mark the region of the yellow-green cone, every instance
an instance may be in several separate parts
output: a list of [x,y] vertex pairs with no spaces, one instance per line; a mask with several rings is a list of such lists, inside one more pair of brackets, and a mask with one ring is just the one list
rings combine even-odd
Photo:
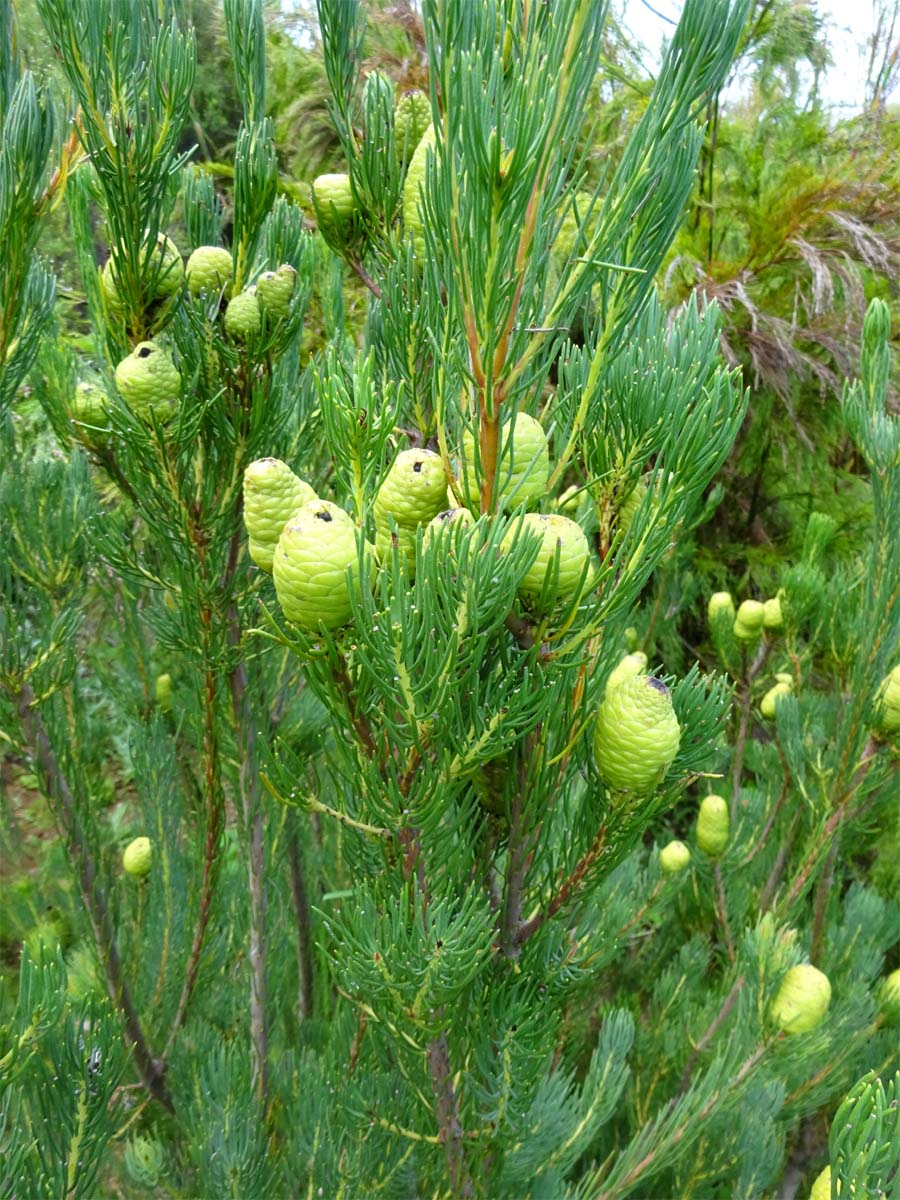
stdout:
[[435,516],[428,524],[423,535],[423,545],[427,546],[441,535],[442,530],[452,527],[458,527],[469,528],[475,524],[475,519],[470,511],[465,508],[451,508],[442,511]]
[[660,866],[664,873],[670,875],[678,873],[687,868],[690,864],[691,856],[689,848],[682,842],[678,840],[673,840],[660,851]]
[[509,551],[519,539],[530,533],[540,535],[541,543],[535,560],[518,583],[519,594],[530,599],[540,598],[549,574],[555,572],[551,595],[562,600],[573,595],[581,580],[585,566],[590,561],[590,548],[586,537],[578,523],[559,514],[527,513],[520,521],[515,517],[501,544],[503,551]]
[[189,291],[196,298],[203,290],[212,295],[224,293],[227,298],[231,293],[231,282],[233,274],[233,259],[229,250],[216,246],[200,246],[192,253],[187,262],[186,269],[186,278]]
[[399,526],[393,531],[388,523],[376,524],[375,552],[379,562],[383,564],[390,562],[395,537],[399,557],[406,562],[407,569],[410,573],[414,572],[415,564],[416,529]]
[[169,419],[175,411],[181,390],[181,376],[167,352],[154,342],[140,342],[129,355],[118,364],[115,374],[115,382],[123,399],[135,416],[143,420],[149,420],[151,415],[161,422]]
[[251,463],[244,471],[244,521],[249,537],[249,553],[254,563],[263,570],[271,573],[275,547],[285,525],[303,506],[316,498],[313,488],[294,474],[287,464],[276,458],[264,458]]
[[317,177],[312,184],[311,194],[319,231],[328,245],[340,254],[353,239],[356,225],[357,207],[349,175],[343,174],[325,174]]
[[661,680],[637,674],[608,692],[599,708],[594,737],[594,755],[600,775],[611,789],[641,795],[649,793],[662,781],[677,753],[680,742],[680,727],[673,708],[669,690]]
[[[178,290],[184,276],[184,267],[180,253],[174,242],[163,233],[159,233],[148,263],[142,271],[146,289],[145,299],[149,301],[168,297]],[[123,307],[114,260],[110,255],[101,275],[101,289],[109,307],[114,311]],[[148,252],[145,248],[144,253],[146,264]]]
[[648,489],[646,481],[642,477],[638,482],[623,498],[618,507],[618,526],[623,533],[627,532],[643,501]]
[[432,119],[430,99],[427,94],[419,90],[411,90],[404,93],[397,101],[394,112],[394,136],[398,160],[402,163],[410,159]]
[[891,734],[900,732],[900,664],[897,664],[883,680],[876,696],[876,726],[882,733]]
[[893,971],[882,980],[878,992],[879,1005],[887,1023],[892,1026],[900,1025],[900,968]]
[[129,1142],[125,1150],[124,1159],[126,1170],[133,1183],[144,1189],[155,1189],[166,1167],[166,1156],[164,1147],[160,1142],[136,1134]]
[[763,626],[767,629],[780,629],[783,625],[783,617],[780,597],[777,596],[764,601],[764,611]]
[[610,674],[606,686],[608,691],[636,675],[644,673],[648,662],[647,657],[643,652],[637,651],[624,656]]
[[301,508],[284,527],[276,547],[273,565],[273,576],[277,598],[287,620],[309,631],[317,631],[321,625],[334,630],[347,623],[352,613],[351,597],[353,588],[359,586],[359,560],[355,525],[344,511],[328,501],[314,500]]
[[[826,1166],[815,1179],[810,1194],[809,1200],[831,1200],[832,1192],[832,1183],[831,1170],[830,1166]],[[840,1182],[838,1182],[837,1189],[837,1194],[841,1196],[841,1189]]]
[[728,805],[724,798],[718,795],[710,794],[705,797],[700,806],[696,826],[697,843],[700,850],[713,859],[720,857],[727,847],[730,836],[730,818]]
[[764,603],[752,600],[745,600],[738,608],[733,627],[734,636],[740,641],[754,641],[759,635],[764,625],[765,613]]
[[84,431],[87,435],[95,438],[102,437],[102,432],[108,428],[108,398],[105,391],[94,383],[83,381],[78,384],[73,398],[70,404],[70,413],[73,420],[89,428]]
[[793,685],[791,681],[785,682],[779,681],[765,693],[760,703],[760,710],[763,717],[770,720],[776,716],[776,704],[779,699],[791,695],[793,691]]
[[123,867],[126,873],[136,878],[144,877],[149,873],[152,863],[152,845],[150,839],[146,837],[140,837],[133,840],[126,848],[123,855]]
[[260,332],[262,320],[260,306],[254,289],[248,289],[233,297],[228,303],[224,317],[224,325],[226,333],[235,340],[242,342],[248,341]]
[[163,712],[171,712],[172,708],[172,680],[170,674],[164,673],[158,676],[155,685],[155,695],[156,703]]
[[711,623],[721,614],[727,615],[729,622],[733,623],[735,616],[735,610],[733,600],[728,591],[714,593],[710,598],[708,604],[708,619]]
[[424,223],[420,195],[420,187],[424,189],[426,182],[427,159],[430,151],[433,155],[436,138],[433,124],[429,124],[411,157],[402,193],[402,218],[404,230],[412,239],[416,255],[420,258],[425,254]]
[[296,283],[297,271],[289,264],[283,264],[275,271],[268,271],[261,275],[257,282],[256,293],[260,305],[270,320],[280,320],[288,315],[292,298]]
[[399,453],[383,482],[374,502],[374,515],[376,526],[388,526],[388,518],[392,517],[398,526],[413,530],[420,524],[427,523],[445,508],[447,483],[441,456],[429,450],[406,450]]
[[[510,423],[504,423],[500,430],[500,461],[498,506],[508,508],[537,501],[546,495],[550,469],[549,450],[546,436],[539,421],[525,413],[518,413],[510,439]],[[466,429],[463,438],[464,471],[460,491],[472,507],[479,508],[481,497],[481,475],[476,473],[475,433]]]
[[808,1032],[819,1025],[827,1012],[831,998],[831,985],[826,975],[810,964],[802,964],[789,969],[771,1006],[771,1018],[780,1029],[789,1034]]

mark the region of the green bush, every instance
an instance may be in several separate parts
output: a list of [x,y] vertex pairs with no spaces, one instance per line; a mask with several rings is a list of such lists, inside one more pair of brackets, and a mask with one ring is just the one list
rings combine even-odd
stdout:
[[[840,416],[866,502],[853,546],[838,545],[835,517],[812,510],[791,553],[770,564],[767,594],[702,563],[697,543],[726,492],[715,488],[746,418],[748,394],[721,354],[722,313],[695,295],[669,314],[655,288],[692,191],[707,108],[722,86],[749,17],[744,0],[688,0],[652,90],[595,189],[585,192],[588,121],[604,54],[604,6],[585,0],[523,6],[430,0],[424,6],[432,128],[419,155],[396,144],[397,89],[384,69],[363,72],[364,12],[348,0],[320,3],[321,66],[346,170],[316,187],[319,235],[279,179],[260,0],[224,0],[224,24],[242,113],[227,208],[184,147],[197,68],[194,32],[156,0],[36,0],[69,93],[59,106],[0,49],[0,408],[5,469],[0,487],[0,718],[10,753],[4,844],[15,877],[3,950],[18,970],[0,1014],[0,1195],[367,1196],[765,1196],[789,1169],[874,1195],[896,1190],[898,1064],[893,980],[900,911],[891,883],[897,807],[896,671],[900,623],[900,423],[889,407],[891,310],[880,298],[867,306],[858,377],[842,387]],[[50,211],[63,193],[91,331],[89,355],[55,322],[53,277],[36,255]],[[711,580],[735,595],[707,610]]]

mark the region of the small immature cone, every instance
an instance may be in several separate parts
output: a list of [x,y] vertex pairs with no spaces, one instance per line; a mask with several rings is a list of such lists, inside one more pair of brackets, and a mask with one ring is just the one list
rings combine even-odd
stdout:
[[138,837],[127,846],[123,854],[123,867],[126,873],[137,879],[145,876],[150,872],[152,861],[152,845],[150,839],[146,837]]
[[576,515],[582,492],[577,484],[573,484],[562,492],[556,500],[555,506],[557,511],[565,515],[573,517]]
[[157,677],[155,687],[155,695],[156,703],[163,712],[171,712],[172,708],[172,682],[171,675],[167,673],[163,673]]
[[88,381],[82,381],[77,386],[75,394],[70,404],[70,412],[73,420],[91,427],[105,427],[108,423],[108,410],[109,402],[105,391],[97,385]]
[[899,967],[882,980],[878,993],[879,1005],[887,1023],[892,1026],[900,1025],[900,969]]
[[900,731],[900,664],[897,664],[884,679],[879,688],[876,698],[876,728],[881,732],[887,734],[894,734]]
[[430,123],[412,154],[404,183],[402,197],[402,220],[404,230],[412,239],[416,255],[421,259],[425,254],[424,222],[420,197],[420,187],[424,189],[426,182],[428,152],[433,154],[436,139],[434,127]]
[[765,615],[765,608],[762,602],[751,600],[745,600],[738,608],[733,627],[734,636],[741,641],[755,641],[759,635],[763,627]]
[[315,500],[302,507],[284,527],[275,550],[273,572],[276,594],[286,619],[304,629],[315,632],[322,625],[329,629],[336,629],[347,623],[352,613],[352,590],[359,585],[359,560],[355,527],[347,513],[329,501]]
[[[498,486],[499,490],[498,505],[507,508],[540,500],[546,493],[550,470],[549,448],[546,435],[539,421],[525,413],[517,413],[511,439],[508,421],[501,426],[499,437],[501,456]],[[476,472],[475,434],[470,430],[466,430],[463,437],[463,456],[465,463],[461,490],[471,507],[480,506],[481,492],[479,478]]]
[[584,569],[590,558],[590,549],[585,534],[576,522],[557,514],[528,513],[520,521],[514,518],[511,527],[503,539],[501,548],[508,552],[519,539],[529,533],[539,534],[541,543],[535,560],[518,583],[518,593],[527,599],[536,600],[540,598],[549,576],[555,571],[555,577],[552,581],[552,597],[564,600],[573,595],[583,577]]
[[[156,245],[149,254],[149,264],[142,274],[148,290],[147,300],[161,299],[172,295],[179,287],[184,277],[184,267],[180,252],[174,242],[166,235],[161,232],[157,236]],[[108,305],[113,310],[121,309],[123,304],[112,254],[104,267],[101,277],[101,289]],[[143,262],[147,263],[148,251],[145,247]]]
[[810,964],[801,964],[788,970],[771,1007],[771,1016],[774,1023],[787,1034],[808,1032],[819,1025],[827,1012],[831,998],[831,985],[826,975]]
[[430,98],[425,92],[418,90],[411,90],[404,93],[397,101],[394,112],[394,135],[398,159],[402,162],[409,160],[431,122],[432,118]]
[[281,320],[289,314],[291,300],[296,284],[297,271],[289,264],[283,264],[275,271],[267,271],[257,280],[256,295],[261,307],[271,320]]
[[783,625],[783,617],[780,597],[776,597],[765,600],[763,605],[764,609],[763,626],[767,629],[780,629]]
[[629,490],[621,500],[618,506],[618,512],[617,516],[619,528],[623,533],[627,532],[642,503],[648,488],[646,481],[642,477],[634,487]]
[[677,874],[689,866],[691,858],[690,850],[681,840],[673,840],[660,851],[660,866],[664,873],[668,875]]
[[223,292],[230,297],[233,272],[233,259],[229,250],[216,246],[200,246],[192,253],[187,262],[186,269],[186,278],[189,291],[195,297],[200,295],[201,290],[213,295]]
[[469,510],[464,508],[450,508],[439,513],[427,524],[423,537],[423,545],[427,546],[440,537],[443,530],[452,527],[469,529],[475,524],[475,518]]
[[735,609],[733,600],[731,594],[726,591],[711,594],[708,604],[708,621],[713,622],[721,614],[727,614],[729,620],[733,622],[735,618]]
[[226,333],[236,341],[245,342],[256,336],[260,332],[262,320],[260,306],[254,290],[248,289],[233,297],[229,302],[225,312],[224,325]]
[[156,342],[146,341],[138,344],[130,354],[116,366],[115,377],[116,385],[123,399],[132,412],[140,419],[148,421],[153,417],[160,421],[165,421],[173,415],[181,392],[181,376],[170,356]]
[[598,770],[605,783],[613,790],[643,795],[648,793],[662,781],[678,751],[681,731],[672,703],[669,690],[663,682],[653,677],[636,675],[606,693],[598,712],[593,745]]
[[760,703],[760,710],[763,717],[770,720],[775,718],[777,700],[789,696],[793,693],[793,683],[779,681],[765,693]]
[[648,660],[647,655],[642,652],[638,651],[624,656],[613,670],[608,678],[606,688],[607,692],[611,689],[618,686],[626,680],[645,672]]
[[701,803],[696,825],[696,835],[699,849],[713,859],[720,857],[728,845],[730,834],[730,820],[728,804],[723,797],[710,793]]
[[249,537],[249,552],[254,564],[271,573],[275,547],[285,525],[303,506],[316,498],[313,488],[294,474],[287,464],[277,458],[264,458],[251,463],[244,471],[244,521]]
[[349,175],[344,174],[325,174],[317,177],[312,184],[311,194],[319,231],[329,247],[339,253],[343,252],[353,240],[357,213],[357,206]]
[[831,1200],[832,1189],[831,1186],[831,1171],[830,1166],[826,1166],[817,1177],[813,1184],[810,1194],[809,1200]]
[[166,1154],[163,1145],[154,1139],[136,1135],[128,1143],[125,1151],[124,1160],[127,1172],[133,1182],[144,1189],[155,1189],[166,1166]]

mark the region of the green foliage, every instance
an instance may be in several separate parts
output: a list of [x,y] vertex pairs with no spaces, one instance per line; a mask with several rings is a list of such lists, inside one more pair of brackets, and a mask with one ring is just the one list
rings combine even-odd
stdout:
[[[8,467],[0,484],[0,735],[17,759],[4,805],[3,851],[18,863],[3,954],[20,968],[0,1012],[2,1194],[340,1195],[589,1196],[772,1194],[807,1128],[832,1115],[831,1168],[844,1184],[889,1190],[897,1039],[878,1003],[881,975],[895,963],[899,909],[890,889],[898,746],[875,728],[878,689],[900,648],[900,426],[891,405],[891,308],[874,298],[862,325],[860,366],[821,433],[828,445],[850,447],[854,538],[834,506],[787,509],[786,552],[755,566],[781,614],[749,640],[735,638],[729,614],[705,622],[709,580],[747,599],[746,552],[718,539],[744,423],[772,410],[739,377],[755,346],[734,315],[770,302],[775,322],[814,254],[791,240],[789,204],[773,232],[758,204],[803,190],[797,165],[766,162],[786,134],[717,109],[734,54],[760,57],[759,89],[794,96],[798,54],[820,61],[816,24],[792,5],[689,0],[656,79],[627,107],[618,92],[599,120],[622,135],[601,169],[591,159],[594,114],[633,66],[593,0],[540,5],[434,0],[383,27],[356,2],[321,0],[311,50],[285,40],[286,19],[253,0],[208,4],[36,0],[78,118],[62,148],[44,95],[3,46],[0,232],[0,321]],[[250,562],[241,511],[245,468],[276,456],[311,485],[352,552],[349,620],[300,629],[284,617],[271,577]],[[679,750],[655,791],[610,789],[594,761],[594,724],[625,648],[643,648],[680,726]],[[283,91],[301,79],[305,112],[330,112],[335,132],[302,167],[345,165],[357,218],[332,254],[278,175],[322,130],[286,145]],[[234,83],[229,196],[193,163],[191,88],[226,46]],[[62,183],[92,349],[52,322],[52,279],[34,256]],[[538,589],[522,582],[544,548],[524,518],[533,523],[565,510],[591,547],[577,587],[558,600],[559,554]],[[470,501],[469,515],[424,528],[403,495],[384,529],[384,483],[401,450],[436,472],[429,511]],[[799,1034],[778,1027],[772,1005],[789,969],[812,962],[830,980],[829,1010]],[[518,415],[549,440],[549,479],[527,505],[501,497]],[[178,396],[119,394],[115,368],[152,336],[180,379]],[[410,177],[394,116],[406,82],[428,87],[435,141]],[[743,160],[760,184],[731,224],[689,211],[698,159],[704,184],[737,189]],[[756,256],[745,296],[675,276],[689,242],[701,264]],[[195,297],[183,282],[179,250],[228,245],[234,275]],[[695,814],[713,788],[729,807],[729,839],[715,859],[699,848]],[[303,546],[313,609],[330,617],[341,575]],[[856,230],[865,269],[841,276],[847,288],[882,289],[873,243]],[[294,290],[282,309],[251,288],[284,264]],[[153,844],[149,874],[130,876],[121,853],[138,836]],[[684,870],[666,874],[658,850],[676,836],[692,851]],[[229,297],[259,313],[259,328],[226,319]],[[89,421],[77,406],[79,380],[98,388]],[[759,704],[778,676],[784,691],[769,718]],[[397,58],[422,48],[428,62],[404,73]],[[817,180],[808,210],[822,219],[826,182]],[[825,133],[813,112],[803,154]],[[290,521],[274,555],[291,553]],[[790,243],[790,263],[765,259]]]

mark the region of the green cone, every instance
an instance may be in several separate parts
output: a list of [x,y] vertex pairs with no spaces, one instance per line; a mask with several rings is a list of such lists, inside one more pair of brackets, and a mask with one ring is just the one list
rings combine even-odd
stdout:
[[598,712],[594,736],[594,753],[600,775],[611,789],[643,795],[653,790],[664,778],[678,751],[681,730],[673,708],[669,690],[663,682],[653,677],[636,675],[607,692]]
[[563,600],[573,595],[581,580],[585,564],[590,560],[590,548],[586,537],[578,523],[559,514],[527,513],[520,522],[515,518],[501,545],[506,552],[522,537],[529,533],[536,533],[542,538],[537,557],[518,584],[519,594],[533,600],[541,597],[549,572],[557,570],[553,595]]
[[130,355],[121,361],[116,368],[115,381],[121,396],[133,413],[142,420],[149,420],[152,416],[161,422],[169,419],[175,411],[181,390],[181,377],[170,356],[156,343],[148,341],[139,343]]
[[215,295],[223,291],[227,298],[231,293],[231,281],[233,273],[233,259],[229,250],[215,246],[200,246],[192,253],[187,262],[186,269],[186,277],[188,288],[193,296],[198,296],[203,291]]
[[317,631],[322,624],[329,629],[339,628],[350,619],[352,590],[359,583],[359,561],[355,526],[344,511],[328,501],[315,500],[303,506],[285,526],[276,547],[273,565],[273,575],[277,598],[287,620],[309,631]]
[[243,490],[244,502],[244,521],[249,537],[249,552],[254,564],[271,573],[275,548],[284,526],[303,506],[316,498],[313,488],[294,474],[287,464],[276,458],[263,458],[252,463],[245,469]]

